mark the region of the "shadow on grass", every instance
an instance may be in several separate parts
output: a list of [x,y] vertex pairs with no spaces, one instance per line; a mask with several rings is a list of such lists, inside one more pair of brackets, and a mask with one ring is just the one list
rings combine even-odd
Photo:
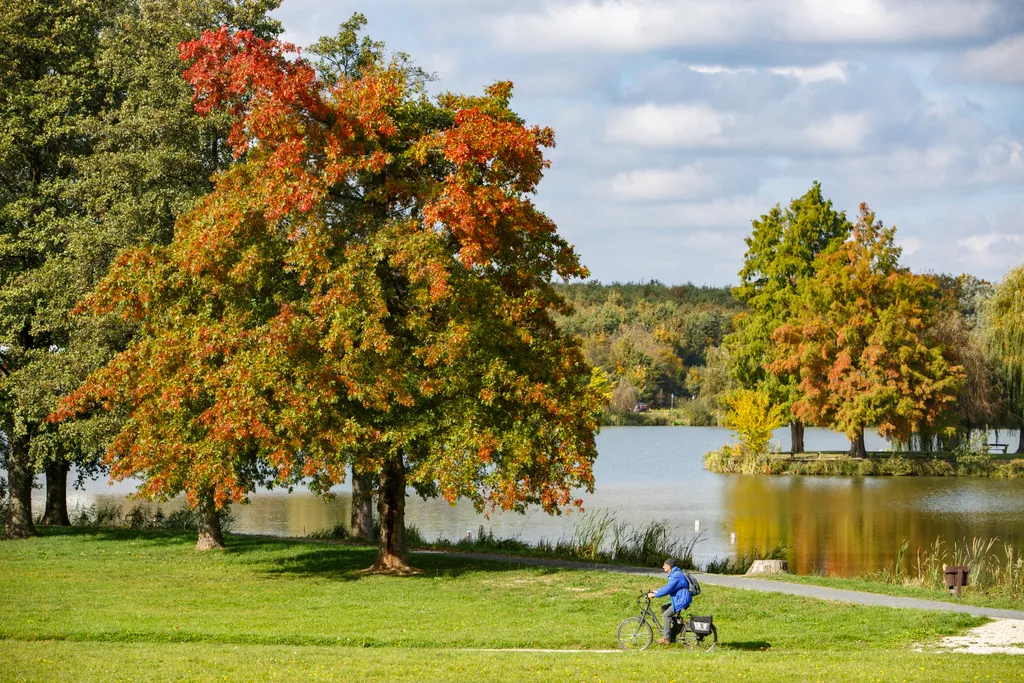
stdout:
[[[296,555],[274,559],[274,568],[267,569],[268,573],[279,574],[308,575],[338,580],[351,581],[374,577],[360,572],[373,564],[378,553],[375,548],[356,548],[340,545],[315,548]],[[449,557],[441,555],[418,555],[410,562],[421,573],[392,578],[400,580],[432,579],[439,576],[456,577],[469,573],[484,572],[489,574],[521,570],[524,565]],[[540,574],[550,574],[562,571],[556,568],[530,566],[530,571]]]
[[767,650],[772,647],[770,642],[765,641],[746,641],[742,642],[720,642],[717,647],[719,648],[749,651],[758,651]]
[[37,534],[42,538],[75,537],[106,541],[142,541],[156,546],[194,545],[196,541],[196,534],[187,532],[159,530],[140,530],[105,527],[78,527],[48,526],[36,525]]
[[[252,570],[273,575],[289,575],[315,577],[329,580],[354,581],[373,576],[359,573],[374,564],[377,554],[376,547],[242,534],[225,534],[226,547],[220,556],[237,563],[250,566]],[[38,531],[43,538],[78,538],[101,541],[130,542],[156,548],[189,550],[196,542],[196,533],[159,530],[138,530],[102,527],[41,527]],[[416,554],[411,563],[422,573],[398,578],[412,580],[442,576],[454,577],[473,572],[497,573],[520,570],[524,566],[520,564],[428,554]],[[547,567],[530,567],[531,571],[541,574],[557,573],[564,570]]]

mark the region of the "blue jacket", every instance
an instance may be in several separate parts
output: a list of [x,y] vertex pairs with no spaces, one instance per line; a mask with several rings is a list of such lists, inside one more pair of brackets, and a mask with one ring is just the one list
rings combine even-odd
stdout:
[[669,574],[666,585],[655,591],[655,597],[663,597],[670,594],[672,606],[675,611],[683,610],[689,607],[692,602],[692,597],[688,580],[683,572],[677,567],[673,567]]

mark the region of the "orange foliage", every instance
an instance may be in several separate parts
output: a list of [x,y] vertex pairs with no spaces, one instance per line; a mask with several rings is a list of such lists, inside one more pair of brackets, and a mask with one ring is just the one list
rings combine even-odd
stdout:
[[319,493],[342,480],[347,464],[378,472],[387,458],[403,457],[410,484],[452,499],[468,497],[478,506],[518,509],[535,502],[550,511],[572,504],[571,488],[593,486],[594,435],[600,396],[589,387],[590,371],[577,344],[556,328],[549,313],[564,306],[548,280],[587,276],[574,251],[529,199],[548,164],[541,150],[554,144],[551,129],[525,126],[508,107],[512,84],[496,83],[481,97],[426,98],[401,63],[371,65],[359,76],[323,84],[307,61],[289,57],[291,46],[221,29],[180,47],[199,113],[225,109],[235,115],[230,141],[240,161],[216,178],[216,189],[179,222],[169,248],[126,251],[84,309],[119,312],[142,326],[138,339],[63,403],[53,420],[92,410],[121,410],[129,417],[107,454],[115,477],[141,477],[146,496],[170,496],[184,490],[194,502],[201,491],[213,488],[218,504],[243,498],[257,483],[291,484],[303,478]]
[[771,337],[779,346],[779,359],[768,366],[770,372],[796,374],[800,379],[798,400],[792,405],[795,416],[809,424],[831,427],[854,438],[867,426],[877,425],[881,435],[906,441],[921,427],[933,431],[944,427],[964,377],[963,369],[954,363],[952,351],[944,348],[933,338],[930,327],[936,322],[937,305],[933,281],[899,266],[899,249],[894,246],[894,229],[885,229],[864,204],[852,238],[834,253],[818,257],[815,275],[801,291],[791,322],[778,328]]

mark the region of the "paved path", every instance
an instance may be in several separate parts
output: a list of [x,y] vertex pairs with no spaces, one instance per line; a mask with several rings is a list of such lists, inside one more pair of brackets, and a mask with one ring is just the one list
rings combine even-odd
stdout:
[[[710,574],[694,572],[699,583],[741,589],[788,594],[834,601],[875,606],[956,612],[986,617],[1024,620],[1024,611],[980,607],[954,603],[918,599],[771,580],[751,578],[743,576]],[[663,578],[663,572],[645,568],[568,561],[562,560],[482,553],[472,553],[437,551],[413,551],[413,553],[430,553],[483,561],[497,561],[517,564],[574,569],[594,570]]]

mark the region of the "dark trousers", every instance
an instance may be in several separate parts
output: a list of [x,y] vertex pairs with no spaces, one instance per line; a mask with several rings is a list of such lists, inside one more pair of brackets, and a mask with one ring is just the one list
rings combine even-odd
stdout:
[[674,641],[672,630],[674,610],[671,603],[662,605],[662,619],[663,623],[662,636],[667,640]]

